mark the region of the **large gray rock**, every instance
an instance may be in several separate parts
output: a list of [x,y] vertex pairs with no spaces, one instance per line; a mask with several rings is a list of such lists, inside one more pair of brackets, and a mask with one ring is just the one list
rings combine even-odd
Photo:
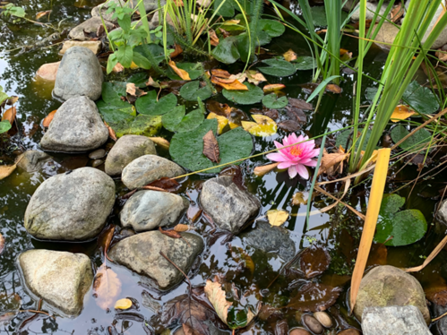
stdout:
[[[399,31],[399,28],[394,25],[394,24],[386,22],[384,22],[377,33],[376,37],[374,40],[378,42],[384,42],[382,43],[376,43],[376,44],[385,49],[390,49]],[[375,31],[378,27],[378,25],[373,26],[373,31]]]
[[447,199],[442,202],[436,215],[436,219],[445,225],[447,225]]
[[20,155],[17,159],[17,166],[21,169],[27,172],[35,172],[40,170],[46,162],[48,162],[52,157],[42,151],[32,150],[28,150]]
[[88,240],[97,236],[103,228],[115,202],[115,185],[112,179],[102,171],[89,167],[85,167],[51,177],[42,183],[32,196],[25,213],[24,224],[25,228],[30,234],[39,239],[81,241]]
[[172,178],[186,173],[180,166],[169,160],[155,155],[144,155],[134,160],[123,169],[122,178],[123,183],[130,189],[138,188],[163,177],[167,177]]
[[93,278],[92,266],[89,258],[85,254],[45,250],[29,250],[19,255],[18,261],[26,286],[33,294],[42,299],[48,304],[57,308],[66,314],[75,316],[79,314],[82,309],[84,296],[90,288]]
[[232,176],[221,176],[209,180],[204,183],[202,189],[200,196],[200,202],[204,210],[214,221],[220,228],[227,230],[233,233],[237,233],[251,216],[255,215],[259,211],[260,205],[260,201],[246,190],[242,191],[232,180]]
[[164,253],[169,259],[187,274],[191,268],[196,259],[204,249],[204,244],[202,240],[199,236],[188,233],[181,233],[182,239],[171,238],[158,231],[152,231],[135,235],[124,239],[119,242],[109,251],[108,255],[113,261],[125,266],[138,273],[153,279],[160,289],[167,289],[177,284],[184,278],[183,274],[179,271],[167,260],[160,253]]
[[40,144],[43,149],[48,151],[63,152],[84,152],[96,149],[104,144],[108,138],[108,130],[101,118],[95,103],[88,98],[83,96],[68,99],[56,112],[48,130],[43,137]]
[[136,135],[127,135],[120,137],[108,154],[105,164],[105,172],[112,176],[121,175],[123,169],[131,162],[137,158],[146,155],[155,155],[157,154],[155,146],[153,142],[148,137]]
[[378,307],[401,306],[414,305],[421,311],[423,317],[428,325],[430,322],[430,315],[426,303],[425,294],[419,282],[414,277],[403,271],[393,266],[386,265],[376,267],[369,271],[362,279],[357,297],[354,313],[357,318],[362,322],[362,315],[366,307]]
[[406,306],[374,307],[365,308],[362,318],[362,330],[364,335],[432,335],[428,328],[420,311],[417,307],[410,305]]
[[267,222],[258,222],[256,228],[253,229],[247,232],[242,233],[240,236],[245,244],[268,253],[275,253],[285,261],[288,262],[295,256],[295,243],[291,240],[289,230],[282,227],[273,227]]
[[80,96],[86,96],[93,100],[96,100],[100,98],[102,90],[103,74],[100,64],[94,53],[90,50],[84,47],[76,46],[77,47],[72,47],[65,52],[57,72],[55,84],[53,92],[54,96],[63,100],[67,100],[73,97]]
[[[377,3],[367,2],[366,7],[366,20],[371,20],[373,19],[375,14],[374,14],[378,9],[378,5]],[[360,17],[360,8],[358,8],[352,12],[351,16],[351,20],[354,21],[359,21]],[[379,11],[379,14],[376,19],[377,22],[380,21],[381,17],[385,12],[388,4],[386,1],[382,6]],[[388,14],[387,18],[390,19],[390,14]]]
[[[70,30],[69,36],[71,39],[83,41],[86,40],[90,40],[91,38],[89,35],[91,34],[96,36],[99,27],[103,25],[101,19],[98,15],[97,17],[93,17],[85,21],[79,25]],[[108,32],[114,28],[114,24],[105,20],[105,22]]]
[[136,193],[127,201],[120,214],[121,224],[125,227],[132,227],[136,232],[151,230],[157,228],[175,224],[188,207],[189,203],[186,199],[178,195],[166,192],[160,192],[149,190],[144,190]]
[[[100,17],[100,12],[104,19],[117,24],[117,19],[112,19],[113,12],[111,13],[106,13],[109,7],[110,3],[114,2],[115,3],[120,4],[124,6],[126,3],[126,1],[114,0],[110,0],[93,8],[91,12],[92,17]],[[156,10],[158,7],[158,0],[143,0],[146,12],[148,15],[152,11]],[[132,1],[128,3],[133,9],[138,3],[138,1]],[[161,0],[159,5],[163,6],[166,4],[166,0]]]

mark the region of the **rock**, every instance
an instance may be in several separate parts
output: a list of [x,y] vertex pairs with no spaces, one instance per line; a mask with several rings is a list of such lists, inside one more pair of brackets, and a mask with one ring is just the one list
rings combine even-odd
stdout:
[[342,330],[341,332],[337,333],[337,335],[361,335],[361,334],[357,329],[351,328],[347,328],[349,329]]
[[326,328],[331,328],[334,324],[331,317],[325,312],[322,312],[321,311],[313,313],[314,318],[318,320],[322,326],[323,325]]
[[96,159],[98,160],[94,160],[92,163],[92,167],[96,168],[100,166],[104,163],[104,161],[100,159]]
[[48,151],[63,152],[84,152],[96,149],[104,144],[108,138],[108,130],[101,118],[95,103],[88,98],[83,96],[71,98],[61,105],[49,126],[48,130],[42,138],[40,144],[43,149]]
[[[370,2],[367,2],[366,7],[366,20],[371,20],[374,18],[374,14],[377,10],[378,6],[378,4]],[[360,8],[357,8],[357,10],[353,11],[351,15],[351,20],[354,21],[359,21],[360,17]],[[379,15],[383,15],[385,13],[388,3],[385,2],[380,9]],[[380,21],[381,17],[378,15],[376,19],[376,22]],[[390,14],[388,14],[387,18],[389,19],[391,18]]]
[[241,238],[245,244],[268,253],[275,253],[286,262],[290,261],[295,256],[295,244],[290,237],[289,230],[282,227],[272,227],[268,222],[257,222],[256,228],[241,234]]
[[89,154],[89,158],[93,160],[100,159],[104,158],[106,154],[105,150],[103,149],[98,149],[94,151],[93,151]]
[[[102,27],[102,21],[100,17],[92,17],[72,29],[69,34],[69,38],[76,40],[84,41],[86,40],[90,40],[89,34],[94,34],[96,37],[96,33],[101,25]],[[105,22],[108,32],[114,28],[114,24],[110,22],[105,20]]]
[[61,62],[59,61],[60,62],[49,63],[45,64],[40,67],[36,73],[37,76],[45,80],[51,81],[55,81],[56,80],[56,76]]
[[356,303],[354,313],[358,320],[362,321],[362,315],[366,307],[379,307],[398,306],[415,305],[420,311],[428,325],[430,322],[430,315],[426,303],[424,292],[420,284],[414,277],[403,271],[393,266],[386,265],[375,267],[366,274],[361,281]]
[[436,215],[436,219],[445,225],[447,225],[447,199],[442,202]]
[[289,335],[311,335],[311,333],[306,330],[302,328],[296,328],[292,329],[289,333]]
[[113,246],[108,255],[113,261],[125,266],[134,271],[140,274],[145,275],[154,280],[160,289],[167,289],[177,284],[184,278],[183,274],[179,271],[167,260],[159,254],[162,252],[175,264],[187,274],[191,268],[194,262],[204,248],[204,244],[202,240],[199,236],[188,233],[181,233],[183,239],[175,239],[167,236],[158,231],[151,231],[142,233],[123,239]]
[[84,295],[88,292],[92,283],[93,275],[90,259],[85,254],[45,250],[30,250],[24,252],[18,257],[18,261],[26,286],[35,295],[42,299],[47,303],[59,309],[66,314],[76,316],[82,311]]
[[21,154],[17,159],[17,166],[21,169],[27,172],[34,172],[39,171],[42,167],[44,163],[51,159],[51,156],[41,151],[33,150],[29,150]]
[[157,154],[155,146],[151,140],[145,136],[131,135],[125,135],[118,139],[118,140],[110,151],[107,157],[105,167],[105,172],[110,175],[113,176],[121,175],[124,168],[135,159],[145,155],[155,155]]
[[135,159],[124,168],[122,174],[122,181],[129,189],[133,189],[137,188],[164,177],[172,178],[186,173],[180,166],[169,160],[155,155],[148,154]]
[[137,232],[145,231],[155,229],[159,227],[169,226],[177,223],[181,216],[189,206],[189,202],[184,198],[178,195],[166,192],[160,192],[149,190],[144,190],[136,193],[126,202],[120,215],[121,224],[125,227],[131,227]]
[[101,41],[84,41],[68,40],[70,41],[65,41],[61,50],[60,49],[60,54],[65,54],[67,50],[73,47],[82,47],[86,48],[90,50],[96,55],[98,54],[101,49]]
[[232,176],[224,176],[211,179],[203,183],[202,191],[200,195],[200,201],[204,211],[211,216],[214,221],[220,228],[236,233],[240,230],[247,220],[258,212],[260,207],[260,201],[246,190],[242,191],[232,180]]
[[324,330],[323,326],[321,324],[317,319],[312,316],[308,314],[304,314],[306,315],[303,315],[302,320],[303,324],[312,332],[316,334],[322,334]]
[[103,75],[101,67],[97,58],[89,49],[82,47],[72,47],[65,53],[63,57],[57,73],[55,85],[53,92],[55,96],[63,100],[67,100],[73,97],[80,96],[86,96],[93,100],[99,99],[102,91]]
[[362,318],[362,330],[364,335],[408,335],[412,334],[417,335],[432,335],[429,330],[419,309],[414,306],[408,305],[406,306],[372,307],[365,308]]
[[[375,41],[382,42],[388,44],[376,43],[376,44],[383,48],[387,49],[391,49],[391,45],[386,45],[389,44],[393,44],[394,40],[397,35],[398,31],[399,33],[399,28],[395,27],[392,23],[384,22],[382,26],[376,36]],[[378,25],[375,25],[373,29],[373,30],[377,29]]]
[[[93,8],[91,12],[92,17],[100,17],[100,10],[104,19],[112,22],[117,23],[117,19],[112,19],[112,17],[113,13],[106,13],[110,3],[113,2],[119,4],[119,0],[110,0],[106,2]],[[147,13],[148,13],[154,10],[158,9],[158,0],[143,0],[146,12]],[[134,1],[135,2],[130,2],[132,8],[136,8],[134,7],[139,3]],[[161,0],[159,5],[163,6],[166,4],[166,0]],[[127,2],[121,0],[121,4],[123,5]]]
[[60,174],[49,178],[40,185],[32,196],[25,213],[24,225],[26,230],[33,236],[39,239],[79,241],[84,241],[96,237],[103,228],[115,202],[115,185],[112,179],[102,171],[89,167],[83,167],[64,174]]
[[[163,21],[160,22],[159,14],[158,10],[157,13],[156,11],[151,19],[150,23],[151,29],[152,27],[154,28],[163,23]],[[167,24],[174,26],[174,23],[170,15],[168,14],[167,13],[166,18]]]

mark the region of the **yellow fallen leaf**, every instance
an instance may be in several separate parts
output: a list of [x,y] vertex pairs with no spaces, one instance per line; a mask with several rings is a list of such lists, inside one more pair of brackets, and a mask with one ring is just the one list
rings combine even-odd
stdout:
[[228,20],[223,22],[222,24],[225,25],[238,25],[240,22],[240,20],[232,19],[233,20]]
[[226,300],[226,295],[224,290],[222,290],[221,284],[217,280],[214,282],[210,280],[207,280],[204,291],[208,299],[213,306],[217,314],[222,321],[227,324],[228,309],[232,306],[233,303]]
[[306,205],[308,200],[308,193],[298,192],[294,194],[292,198],[292,204],[293,206],[300,205]]
[[227,118],[223,116],[218,115],[211,111],[207,117],[207,119],[217,119],[218,125],[218,134],[220,135],[225,127],[229,122]]
[[13,164],[15,165],[6,165],[0,166],[0,180],[4,179],[10,175],[11,175],[14,170],[16,169],[17,165],[18,164]]
[[149,137],[152,141],[164,149],[168,150],[170,146],[170,142],[165,139],[161,137]]
[[179,69],[174,61],[170,60],[168,64],[172,69],[182,80],[186,80],[190,81],[191,80],[188,72],[182,69]]
[[263,87],[263,92],[267,94],[267,93],[271,93],[277,91],[278,91],[286,87],[284,84],[271,84]]
[[58,110],[54,110],[48,114],[44,119],[42,123],[43,127],[44,127],[48,128],[54,117],[57,111]]
[[293,61],[297,59],[297,55],[293,50],[289,49],[286,53],[283,54],[284,59],[289,62]]
[[3,117],[2,115],[1,121],[6,121],[7,119],[12,126],[16,116],[16,108],[14,107],[12,107],[10,108],[4,112]]
[[255,167],[253,172],[256,176],[261,177],[275,169],[278,165],[280,163],[273,163],[271,164],[260,166]]
[[286,222],[289,217],[289,213],[287,211],[283,210],[273,209],[275,210],[270,210],[266,213],[269,223],[273,226],[280,226]]
[[117,301],[116,302],[114,308],[117,309],[125,310],[129,309],[132,305],[132,301],[130,299],[124,298],[125,299],[121,299]]
[[339,173],[342,173],[343,169],[343,161],[349,157],[349,153],[344,153],[344,149],[339,149],[339,152],[333,153],[329,153],[324,149],[323,155],[320,166],[318,171],[318,175],[325,173],[325,174],[329,176],[333,176],[339,169]]
[[227,79],[223,80],[214,76],[211,77],[211,82],[224,88],[227,90],[240,91],[244,91],[248,90],[248,87],[244,85],[240,82],[237,80]]
[[407,106],[403,105],[398,105],[394,110],[391,116],[391,122],[392,122],[396,123],[402,120],[404,120],[410,117],[416,113]]
[[130,64],[130,69],[135,70],[133,69],[138,69],[139,67],[137,64],[132,61],[131,66]]
[[274,135],[277,131],[277,125],[274,120],[264,115],[253,114],[252,117],[256,122],[246,121],[241,121],[242,127],[252,135],[261,137],[266,136]]
[[246,73],[247,79],[248,82],[253,84],[255,85],[259,85],[260,82],[267,81],[265,77],[261,73],[254,70],[248,70],[244,73]]

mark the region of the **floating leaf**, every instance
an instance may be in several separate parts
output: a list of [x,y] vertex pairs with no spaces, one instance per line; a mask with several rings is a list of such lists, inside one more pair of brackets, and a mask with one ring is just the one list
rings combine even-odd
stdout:
[[296,295],[292,297],[290,303],[286,307],[297,310],[302,311],[312,311],[310,312],[324,311],[335,303],[339,296],[342,289],[338,287],[328,286],[330,285],[321,284],[310,282],[300,287],[299,291]]
[[299,123],[294,120],[286,120],[278,123],[278,128],[287,132],[294,132],[298,131],[301,127]]
[[224,289],[223,291],[221,285],[218,281],[214,282],[210,280],[207,280],[204,290],[207,297],[213,306],[217,314],[221,320],[225,323],[227,323],[228,312],[229,308],[234,304],[226,300],[226,295]]
[[271,164],[260,166],[255,167],[254,171],[253,172],[256,176],[261,177],[275,169],[278,165],[280,163],[273,163]]
[[[193,63],[185,62],[183,63],[177,63],[176,66],[178,69],[184,71],[188,73],[190,79],[188,80],[194,80],[199,78],[202,74],[202,69],[200,65],[200,63]],[[172,80],[185,80],[179,76],[170,66],[167,71],[167,73],[168,77]]]
[[302,193],[304,192],[298,192],[294,194],[292,198],[292,204],[293,206],[302,205],[306,205],[308,200],[308,194]]
[[313,278],[321,274],[328,269],[331,259],[329,254],[325,248],[321,246],[316,245],[312,245],[303,252],[300,258],[300,268],[308,279]]
[[276,92],[286,87],[285,86],[284,84],[271,84],[269,85],[265,85],[263,88],[263,92],[267,94],[268,93]]
[[340,94],[342,93],[342,89],[337,85],[333,84],[329,84],[327,85],[325,90],[336,94]]
[[200,87],[200,82],[198,81],[193,81],[191,82],[186,84],[181,87],[180,92],[181,97],[189,101],[197,101],[197,98],[199,98],[203,101],[204,101],[210,97],[211,97],[212,93],[211,89],[208,86]]
[[283,55],[284,59],[289,62],[293,61],[297,59],[297,54],[291,49],[290,49],[285,53]]
[[111,268],[106,266],[106,264],[102,264],[98,269],[94,281],[93,286],[93,290],[96,295],[96,303],[101,309],[105,310],[113,306],[114,301],[121,291],[121,283],[117,275]]
[[56,114],[57,110],[54,110],[51,112],[44,118],[42,123],[43,127],[44,127],[48,128],[53,119],[55,114]]
[[408,118],[415,114],[416,113],[407,107],[409,106],[402,105],[398,105],[394,110],[390,118],[391,121],[395,123]]
[[427,230],[427,223],[424,216],[419,210],[413,209],[408,209],[400,212],[399,209],[405,203],[405,199],[396,194],[386,195],[383,199],[380,210],[380,217],[374,238],[376,242],[382,243],[388,246],[401,246],[414,243],[421,239],[425,234]]
[[182,327],[184,335],[202,335],[201,333],[192,328],[188,325],[184,323],[183,325],[182,323]]
[[14,170],[16,169],[17,165],[18,164],[13,164],[15,165],[1,165],[0,168],[0,180],[4,179],[10,175],[11,175]]
[[269,222],[272,226],[280,226],[285,223],[288,219],[289,218],[289,214],[287,211],[283,210],[273,209],[275,210],[268,210],[266,214]]
[[265,19],[260,19],[258,25],[258,29],[267,33],[269,37],[278,37],[282,35],[285,31],[285,27],[281,22],[273,20]]
[[246,86],[237,80],[233,80],[231,79],[227,80],[223,80],[215,76],[211,76],[211,82],[222,87],[227,90],[246,91],[248,90],[247,86]]
[[182,105],[176,107],[170,112],[162,116],[162,120],[163,126],[167,129],[173,132],[185,132],[193,130],[199,126],[203,122],[204,118],[203,112],[199,109],[194,110],[189,113],[185,115],[185,107]]
[[145,115],[152,115],[152,116],[165,114],[169,112],[176,107],[177,103],[177,99],[175,95],[171,93],[161,98],[157,102],[157,92],[154,90],[149,91],[147,95],[139,97],[135,102],[135,106],[138,112]]
[[[217,120],[213,119],[206,119],[200,126],[193,131],[175,134],[171,140],[170,153],[173,160],[180,165],[189,170],[196,171],[215,166],[217,164],[212,162],[202,154],[203,150],[203,136],[210,130],[217,134]],[[221,164],[231,162],[249,156],[253,148],[253,142],[251,136],[247,132],[240,128],[236,128],[225,133],[217,137],[218,144],[219,144]],[[217,168],[206,172],[211,173],[219,172],[222,168]],[[235,164],[241,164],[239,162]]]
[[212,112],[208,114],[207,119],[216,119],[218,122],[218,128],[217,133],[218,135],[222,134],[224,128],[228,125],[229,121],[226,117],[219,115],[218,115],[213,112]]
[[271,58],[273,59],[268,59],[261,62],[269,66],[267,67],[262,67],[258,68],[260,71],[268,75],[280,77],[284,77],[289,76],[295,73],[296,69],[294,65],[284,60]]
[[291,98],[289,98],[289,105],[292,107],[298,108],[304,110],[313,110],[313,105],[301,99]]
[[251,134],[255,136],[261,136],[259,137],[267,136],[271,136],[277,132],[277,124],[270,118],[264,115],[252,115],[252,118],[257,122],[242,121],[242,127]]
[[129,299],[125,298],[117,301],[116,302],[114,307],[115,309],[126,310],[132,307],[132,301]]
[[267,108],[278,109],[278,108],[282,108],[288,105],[288,100],[286,96],[278,97],[274,92],[263,97],[262,102]]
[[150,183],[146,186],[150,186],[158,188],[165,190],[169,192],[175,192],[182,186],[174,179],[166,177],[163,177]]
[[[422,148],[425,145],[431,140],[431,135],[429,131],[424,128],[422,128],[412,135],[399,145],[400,148],[404,150],[413,150]],[[410,133],[403,125],[398,125],[391,130],[391,137],[394,143],[398,142]]]
[[240,54],[237,47],[235,45],[236,37],[228,37],[223,39],[212,52],[213,57],[215,58],[220,62],[226,64],[231,64],[236,62],[240,58]]
[[312,70],[318,67],[317,61],[313,57],[307,56],[299,56],[301,57],[297,57],[294,62],[295,68],[298,70]]
[[219,153],[219,146],[217,141],[212,130],[210,130],[204,135],[203,140],[204,144],[203,145],[203,154],[214,163],[218,163],[220,162]]
[[417,112],[421,114],[433,114],[439,110],[440,106],[437,98],[432,91],[428,88],[421,86],[418,82],[414,81],[409,84],[409,85],[403,94],[403,100],[407,103]]
[[247,77],[247,81],[255,85],[259,85],[260,82],[268,81],[266,79],[261,73],[254,70],[247,70],[245,73]]
[[13,125],[13,123],[16,117],[16,108],[14,107],[10,107],[12,108],[7,109],[3,114],[1,121],[9,121],[10,124]]
[[236,103],[246,105],[253,104],[257,103],[261,101],[264,95],[262,89],[252,84],[246,83],[242,83],[249,89],[246,91],[229,91],[225,89],[222,92],[224,97],[229,100]]

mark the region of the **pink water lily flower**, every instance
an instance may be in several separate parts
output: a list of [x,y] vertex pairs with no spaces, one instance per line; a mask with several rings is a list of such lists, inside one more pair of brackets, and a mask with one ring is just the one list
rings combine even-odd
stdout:
[[305,179],[309,179],[309,174],[306,166],[312,167],[316,167],[318,160],[312,159],[319,155],[321,149],[315,149],[315,141],[313,140],[294,145],[286,148],[282,147],[287,146],[307,140],[308,140],[308,136],[298,136],[294,133],[284,138],[283,144],[276,141],[274,141],[276,147],[281,150],[277,152],[269,154],[266,157],[272,161],[279,162],[277,167],[280,169],[288,168],[288,171],[290,178],[294,178],[298,174]]

